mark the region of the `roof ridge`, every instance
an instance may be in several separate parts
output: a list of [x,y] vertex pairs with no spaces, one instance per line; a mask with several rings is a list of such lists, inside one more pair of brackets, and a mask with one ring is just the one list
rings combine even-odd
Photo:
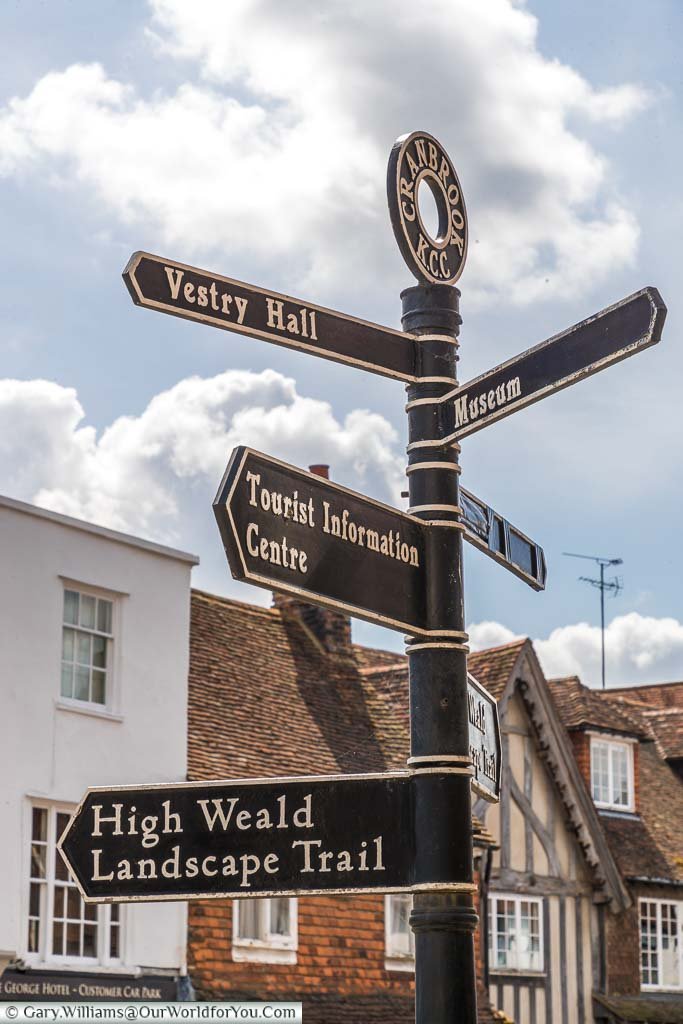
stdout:
[[518,646],[522,646],[528,642],[533,642],[527,635],[502,644],[486,647],[476,651],[470,651],[471,655],[486,654],[512,647]]
[[633,686],[611,687],[603,692],[610,692],[614,693],[619,692],[625,692],[644,689],[652,690],[666,687],[683,686],[683,679],[659,683],[646,683],[636,684]]
[[208,603],[212,603],[235,606],[242,608],[250,612],[254,612],[269,615],[267,616],[279,615],[279,609],[255,604],[234,598],[216,594],[193,587],[191,589],[191,596],[196,597]]
[[408,667],[407,658],[406,660],[392,664],[388,663],[383,665],[364,667],[359,668],[359,674],[363,676],[367,676],[375,674],[379,674],[389,672],[406,671]]

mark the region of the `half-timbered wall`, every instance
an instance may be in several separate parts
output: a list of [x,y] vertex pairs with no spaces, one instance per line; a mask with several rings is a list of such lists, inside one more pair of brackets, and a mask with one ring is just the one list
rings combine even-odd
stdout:
[[556,787],[538,751],[533,731],[520,696],[516,693],[501,705],[503,757],[502,791],[500,805],[478,804],[477,809],[500,846],[493,856],[489,893],[541,898],[541,944],[543,963],[540,971],[497,967],[494,953],[489,958],[490,1000],[519,1024],[591,1024],[592,959],[591,944],[592,887],[578,843],[566,824],[566,812]]

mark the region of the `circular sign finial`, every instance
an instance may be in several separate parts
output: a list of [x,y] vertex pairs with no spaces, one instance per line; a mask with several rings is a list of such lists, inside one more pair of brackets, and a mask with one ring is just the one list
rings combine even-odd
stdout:
[[[387,176],[387,190],[392,227],[401,252],[410,270],[421,283],[455,284],[463,271],[467,250],[467,217],[459,181],[453,165],[446,151],[434,137],[425,132],[414,132],[396,139],[390,155]],[[438,225],[435,236],[426,228],[420,208],[420,194],[423,183],[430,189],[438,212]]]

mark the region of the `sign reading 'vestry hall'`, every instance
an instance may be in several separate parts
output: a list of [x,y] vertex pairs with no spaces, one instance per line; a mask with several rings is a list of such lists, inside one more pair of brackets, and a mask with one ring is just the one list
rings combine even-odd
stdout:
[[138,305],[233,332],[296,349],[407,382],[416,380],[417,352],[415,338],[411,335],[375,324],[302,300],[148,253],[135,252],[122,274],[133,301]]
[[[449,851],[432,851],[424,875],[416,876],[415,847],[430,843],[416,818],[415,774],[406,772],[390,774],[258,779],[89,790],[60,841],[60,849],[86,901],[189,899],[217,896],[249,897],[339,892],[447,889],[455,887],[449,875]],[[440,814],[446,817],[453,794],[453,775],[433,770],[425,780]],[[462,844],[464,837],[451,834],[450,844]]]

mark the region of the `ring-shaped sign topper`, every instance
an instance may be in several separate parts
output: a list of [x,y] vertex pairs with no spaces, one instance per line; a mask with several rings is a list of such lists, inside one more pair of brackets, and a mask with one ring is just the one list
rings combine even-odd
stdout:
[[[397,138],[389,158],[387,181],[388,198],[392,227],[401,252],[410,270],[420,282],[454,284],[461,275],[466,258],[468,237],[466,212],[460,184],[453,165],[446,151],[434,137],[425,132],[415,132]],[[420,189],[423,181],[431,192],[438,212],[438,225],[435,238],[426,227],[420,208]]]

